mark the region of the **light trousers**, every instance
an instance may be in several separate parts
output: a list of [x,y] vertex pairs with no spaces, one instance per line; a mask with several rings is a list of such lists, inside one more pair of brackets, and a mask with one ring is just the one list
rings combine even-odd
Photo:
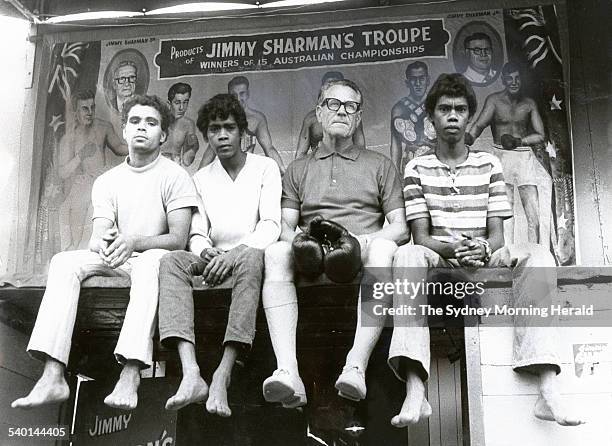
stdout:
[[124,364],[126,360],[138,360],[144,368],[152,365],[153,343],[152,339],[155,327],[158,299],[158,275],[160,258],[169,251],[161,249],[153,249],[140,253],[135,253],[126,263],[115,269],[106,266],[98,254],[87,250],[67,251],[56,254],[51,260],[46,288],[27,350],[34,357],[45,359],[44,354],[66,365],[68,361],[80,292],[81,282],[92,275],[131,277],[130,297],[123,324],[114,353],[119,362]]

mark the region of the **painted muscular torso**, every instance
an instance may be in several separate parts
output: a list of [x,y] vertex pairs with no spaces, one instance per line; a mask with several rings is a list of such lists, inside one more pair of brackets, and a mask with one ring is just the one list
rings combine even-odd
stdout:
[[531,115],[535,105],[530,99],[522,99],[517,102],[512,102],[505,97],[500,95],[495,101],[494,115],[491,124],[494,142],[499,144],[502,135],[509,134],[518,138],[523,137],[528,134]]
[[248,152],[253,153],[257,142],[256,134],[262,118],[259,112],[252,110],[245,110],[247,118],[247,123],[248,125],[244,135],[243,136],[241,142],[241,150],[244,152]]
[[165,156],[182,165],[184,151],[194,144],[193,138],[197,138],[193,130],[195,127],[194,123],[189,118],[183,117],[173,123],[169,129],[167,141],[161,146],[162,154]]
[[107,130],[103,127],[108,124],[95,121],[93,125],[89,127],[77,127],[72,135],[68,135],[70,145],[74,151],[74,156],[79,155],[81,159],[80,165],[74,172],[75,175],[84,174],[94,178],[98,176],[106,170],[104,150]]

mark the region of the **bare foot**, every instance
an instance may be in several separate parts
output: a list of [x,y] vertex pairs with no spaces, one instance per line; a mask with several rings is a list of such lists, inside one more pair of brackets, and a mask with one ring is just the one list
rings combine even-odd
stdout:
[[230,375],[221,373],[214,373],[210,388],[209,396],[206,404],[206,408],[209,413],[218,415],[222,417],[227,417],[231,416],[231,410],[228,403],[227,396],[227,390],[230,384]]
[[425,397],[425,386],[423,381],[414,373],[409,372],[406,383],[406,396],[399,414],[392,418],[391,423],[394,427],[402,428],[417,423],[421,420],[427,418],[431,415],[432,411],[431,407]]
[[562,401],[559,389],[559,382],[555,368],[551,366],[543,367],[539,371],[539,387],[540,395],[534,407],[534,414],[536,418],[548,421],[554,421],[563,426],[576,426],[587,422],[578,416],[567,408],[567,407]]
[[409,398],[405,400],[400,413],[392,418],[391,423],[394,427],[401,428],[406,427],[412,424],[415,424],[422,420],[429,418],[432,413],[431,407],[426,398],[423,397],[420,407],[420,410],[413,410],[408,403]]
[[178,410],[190,404],[200,402],[205,400],[208,394],[208,386],[207,384],[200,375],[199,369],[192,371],[183,371],[183,377],[176,394],[169,398],[166,403],[165,408],[168,410]]
[[28,395],[24,397],[17,399],[11,403],[11,408],[29,409],[48,404],[59,403],[66,401],[69,397],[70,389],[63,376],[63,373],[58,376],[53,376],[44,373],[36,383]]
[[534,414],[536,418],[546,421],[553,421],[563,426],[575,426],[586,423],[586,420],[582,419],[574,413],[570,413],[563,404],[559,394],[546,397],[544,395],[540,395],[534,407]]
[[109,406],[114,408],[126,410],[132,410],[136,408],[138,401],[137,391],[140,383],[140,371],[138,365],[126,364],[122,370],[119,378],[111,394],[104,399],[104,403]]

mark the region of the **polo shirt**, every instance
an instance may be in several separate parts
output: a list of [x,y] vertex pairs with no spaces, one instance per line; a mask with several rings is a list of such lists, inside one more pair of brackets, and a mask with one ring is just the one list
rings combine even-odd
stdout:
[[487,218],[493,217],[512,218],[512,211],[506,195],[506,188],[500,160],[490,153],[469,150],[467,159],[456,166],[455,173],[432,152],[413,159],[406,166],[404,176],[404,190],[406,217],[408,222],[420,218],[431,218],[431,236],[440,241],[453,242],[461,238],[461,233],[466,233],[476,237],[487,237]]
[[386,156],[373,151],[352,146],[340,153],[328,148],[321,143],[318,149],[306,157],[293,161],[289,166],[283,178],[283,187],[281,207],[295,209],[301,212],[298,223],[302,230],[306,229],[309,221],[316,215],[335,221],[355,235],[368,234],[380,230],[384,223],[385,215],[394,210],[403,207],[403,201],[401,181],[394,165]]

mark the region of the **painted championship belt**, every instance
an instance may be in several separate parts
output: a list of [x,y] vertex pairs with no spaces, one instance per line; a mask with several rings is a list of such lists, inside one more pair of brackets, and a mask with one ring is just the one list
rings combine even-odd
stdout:
[[396,131],[401,134],[402,138],[406,141],[412,143],[417,141],[417,135],[415,129],[414,123],[409,119],[398,117],[394,119],[393,125]]
[[434,125],[428,116],[425,116],[424,121],[423,119],[424,127],[424,133],[425,137],[431,141],[433,141],[437,136]]
[[245,133],[241,140],[241,151],[244,152],[250,152],[252,153],[256,144],[256,139],[255,135],[245,132]]

